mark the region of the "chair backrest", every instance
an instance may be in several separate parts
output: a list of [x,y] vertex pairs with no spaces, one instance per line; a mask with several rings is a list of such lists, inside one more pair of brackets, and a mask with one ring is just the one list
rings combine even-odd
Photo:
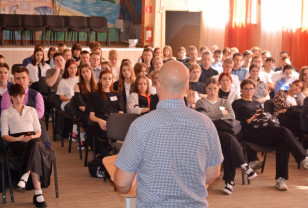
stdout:
[[49,27],[56,27],[60,28],[65,27],[65,23],[64,18],[63,16],[53,15],[46,15],[46,26]]
[[70,16],[69,19],[69,27],[78,28],[87,28],[87,18],[83,16]]
[[89,17],[88,18],[88,24],[89,28],[103,28],[108,27],[107,20],[105,17],[91,16]]
[[6,14],[2,16],[2,25],[5,26],[10,26],[17,27],[22,26],[22,19],[21,15],[13,14]]
[[264,104],[264,111],[267,112],[271,113],[273,116],[274,112],[274,105],[272,100],[270,99],[271,100],[266,100]]
[[308,134],[308,115],[305,115],[304,111],[301,111],[300,116],[300,128],[303,133]]
[[46,77],[41,77],[38,82],[39,82],[39,92],[43,95],[49,95],[50,93],[50,89],[47,84],[46,81]]
[[125,138],[131,123],[137,118],[141,115],[139,114],[128,114],[124,113],[122,114],[119,113],[109,114],[107,121],[107,136],[109,139],[118,140],[124,141]]
[[23,18],[23,25],[26,27],[42,27],[43,25],[43,19],[41,15],[24,15]]

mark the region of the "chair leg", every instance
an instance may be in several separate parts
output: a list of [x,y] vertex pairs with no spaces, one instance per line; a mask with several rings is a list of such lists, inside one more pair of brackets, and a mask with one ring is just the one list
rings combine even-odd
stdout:
[[77,126],[78,136],[77,134],[79,148],[80,160],[82,160],[82,154],[81,145],[80,130],[80,126],[77,122]]
[[262,166],[261,173],[263,173],[264,169],[267,156],[267,152],[264,152],[264,157]]
[[10,194],[11,202],[14,203],[14,199],[13,188],[12,180],[11,176],[10,165],[8,158],[6,156],[6,167],[8,175],[9,182]]
[[93,160],[97,159],[96,158],[96,146],[95,142],[96,144],[95,135],[92,140],[93,140],[92,148],[93,156]]
[[87,162],[88,159],[88,150],[89,152],[88,148],[89,150],[88,139],[90,138],[86,138],[86,140],[85,145],[86,143],[85,147],[85,151],[86,149],[85,154],[84,167],[88,166],[87,165],[88,160]]
[[6,188],[5,173],[5,162],[4,155],[2,155],[2,204],[6,204]]
[[58,117],[58,113],[56,109],[55,114],[54,118],[55,116],[54,124],[55,122],[53,130],[54,141],[56,141],[57,140],[56,135],[56,130]]
[[[59,198],[58,185],[57,171],[56,158],[56,154],[55,156],[54,154],[54,159],[53,163],[54,169],[54,176],[55,186],[55,190],[56,198]],[[55,154],[55,152],[53,153]]]
[[[73,125],[69,134],[69,149],[68,149],[68,153],[71,153],[72,138],[73,139],[72,132],[73,132]],[[73,124],[74,125],[74,124]]]

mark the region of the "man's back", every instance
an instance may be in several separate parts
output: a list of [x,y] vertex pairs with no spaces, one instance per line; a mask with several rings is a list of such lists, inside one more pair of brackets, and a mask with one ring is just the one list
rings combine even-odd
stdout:
[[223,159],[220,149],[220,145],[216,130],[210,119],[203,115],[186,107],[183,100],[175,99],[170,99],[159,102],[156,110],[137,119],[132,125],[127,136],[117,161],[115,164],[121,169],[127,172],[137,172],[137,207],[207,207],[207,202],[206,177],[205,173],[207,168],[219,165]]

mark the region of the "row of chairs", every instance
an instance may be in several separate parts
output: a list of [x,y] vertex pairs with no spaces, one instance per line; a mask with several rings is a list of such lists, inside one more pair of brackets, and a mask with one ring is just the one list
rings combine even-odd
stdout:
[[30,31],[30,43],[35,44],[36,41],[35,32],[41,31],[42,33],[41,43],[46,45],[46,37],[48,33],[49,39],[49,45],[53,37],[53,41],[58,40],[58,33],[63,31],[64,35],[64,41],[65,43],[67,38],[67,46],[74,40],[74,35],[77,42],[79,43],[79,38],[80,32],[85,32],[87,35],[87,45],[91,40],[91,36],[92,32],[95,32],[95,40],[98,41],[98,33],[106,33],[106,47],[108,43],[110,46],[110,28],[108,28],[107,19],[104,17],[93,16],[89,17],[79,16],[72,16],[50,15],[30,15],[8,14],[0,14],[0,32],[1,44],[4,45],[3,31],[9,31],[9,44],[16,44],[16,40],[15,31],[20,31],[21,35],[21,45],[26,45],[26,31]]

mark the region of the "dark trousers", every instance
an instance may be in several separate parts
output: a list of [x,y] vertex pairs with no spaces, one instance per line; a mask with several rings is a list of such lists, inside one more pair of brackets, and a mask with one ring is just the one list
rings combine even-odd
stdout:
[[241,167],[239,166],[245,163],[246,163],[242,147],[235,136],[227,132],[223,131],[218,131],[219,136],[222,149],[222,151],[224,158],[223,166],[224,168],[224,174],[223,179],[227,182],[234,181],[236,170],[236,168]]
[[286,114],[279,114],[278,117],[277,117],[280,123],[280,125],[285,127],[291,130],[296,137],[298,137],[299,136],[301,131],[300,126],[300,121],[299,119],[295,119],[285,115]]
[[280,177],[288,179],[288,168],[289,152],[291,152],[297,162],[300,163],[306,156],[306,152],[302,146],[291,131],[287,128],[281,126],[279,127],[269,127],[260,129],[256,129],[248,125],[244,131],[244,139],[252,143],[259,145],[272,145],[276,147],[276,180]]

